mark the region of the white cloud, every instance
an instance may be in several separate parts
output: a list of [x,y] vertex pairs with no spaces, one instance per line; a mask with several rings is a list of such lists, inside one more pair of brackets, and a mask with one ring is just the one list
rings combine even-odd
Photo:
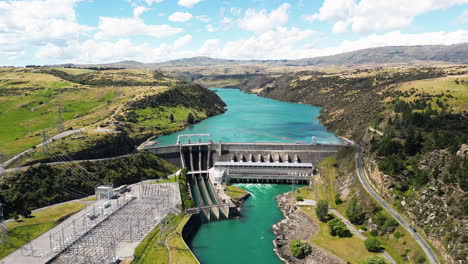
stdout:
[[174,42],[173,47],[176,49],[178,49],[186,45],[191,42],[192,38],[192,36],[190,35],[186,35],[184,36],[179,38]]
[[440,9],[446,9],[457,4],[468,3],[468,0],[414,0],[410,1],[406,0],[394,0],[390,1],[372,0],[362,0],[358,2],[355,0],[325,0],[319,12],[305,17],[306,20],[312,21],[316,20],[327,21],[334,23],[333,33],[342,33],[347,31],[350,25],[353,32],[363,33],[368,32],[376,32],[384,30],[393,30],[403,28],[410,25],[415,17],[424,13]]
[[176,12],[174,13],[168,17],[169,21],[176,22],[184,22],[188,21],[193,18],[192,14],[191,14],[187,12]]
[[232,15],[236,16],[240,16],[242,11],[242,8],[241,8],[234,7],[230,8],[230,11]]
[[134,8],[133,13],[134,17],[141,17],[139,16],[150,9],[142,6],[138,6]]
[[75,39],[79,37],[85,37],[87,32],[91,31],[94,28],[78,24],[77,22],[74,7],[78,0],[34,0],[30,1],[0,1],[0,53],[15,57],[15,55],[24,54],[24,50],[28,47],[46,45],[47,43],[62,44],[71,39]]
[[323,4],[318,13],[308,16],[306,16],[306,20],[312,21],[317,19],[322,21],[325,20],[335,21],[344,20],[351,16],[353,11],[356,7],[355,0],[325,0]]
[[249,38],[233,41],[226,42],[222,47],[219,41],[210,40],[210,42],[206,42],[198,52],[204,55],[224,58],[243,59],[280,59],[289,57],[297,51],[295,45],[315,34],[310,30],[302,30],[295,28],[288,29],[284,27],[277,27],[276,29],[270,30]]
[[238,20],[239,27],[242,29],[259,33],[267,31],[275,28],[284,24],[288,21],[288,15],[287,10],[291,7],[289,3],[285,3],[280,5],[277,9],[273,10],[269,13],[264,9],[257,12],[255,9],[247,9],[243,18]]
[[216,27],[211,24],[209,24],[206,26],[206,30],[209,32],[226,31],[230,29],[231,29],[235,22],[232,18],[226,17],[225,17],[218,23],[217,27]]
[[210,20],[208,16],[206,15],[202,15],[198,16],[195,16],[195,18],[204,23],[208,23]]
[[100,31],[94,35],[96,39],[101,39],[115,37],[120,37],[138,35],[150,36],[159,38],[174,35],[183,31],[183,29],[179,28],[172,27],[166,24],[160,25],[148,25],[144,23],[142,19],[136,18],[120,18],[100,17],[98,28]]
[[346,32],[349,24],[349,22],[345,21],[339,21],[335,23],[332,29],[332,32],[335,34],[341,34]]
[[274,29],[252,37],[235,41],[222,42],[218,39],[207,39],[199,49],[180,49],[191,42],[191,36],[187,35],[178,39],[172,44],[161,43],[158,47],[147,43],[138,44],[126,39],[120,39],[116,41],[102,41],[89,39],[82,41],[70,40],[65,47],[54,44],[49,44],[39,48],[36,54],[39,59],[57,60],[58,62],[69,61],[76,63],[96,63],[113,62],[123,60],[137,60],[143,62],[156,62],[180,58],[198,56],[206,56],[229,59],[296,59],[330,55],[362,49],[386,46],[452,44],[468,42],[468,30],[462,30],[451,32],[431,32],[419,34],[407,34],[395,31],[384,34],[375,34],[352,41],[345,40],[336,46],[325,48],[314,48],[315,44],[321,40],[320,36],[313,41],[308,40],[315,35],[313,31],[293,28],[289,29],[282,27]]
[[219,49],[221,43],[219,39],[209,39],[205,41],[201,47],[196,53],[202,56],[213,56],[213,54],[217,53]]
[[178,3],[180,5],[184,7],[191,8],[203,0],[179,0]]
[[120,39],[117,41],[103,41],[89,40],[82,42],[73,41],[67,47],[61,47],[54,45],[49,45],[39,48],[36,54],[37,58],[44,59],[61,61],[65,60],[77,63],[105,63],[126,60],[135,60],[143,62],[151,62],[170,59],[176,55],[172,46],[164,43],[155,47],[147,43],[137,44],[128,39]]
[[209,24],[206,26],[206,30],[209,32],[215,32],[219,30],[212,25],[213,24]]
[[462,14],[459,16],[458,16],[456,20],[462,22],[468,22],[468,9],[466,10],[464,10]]
[[150,6],[154,3],[160,3],[164,1],[165,0],[143,0],[146,4]]

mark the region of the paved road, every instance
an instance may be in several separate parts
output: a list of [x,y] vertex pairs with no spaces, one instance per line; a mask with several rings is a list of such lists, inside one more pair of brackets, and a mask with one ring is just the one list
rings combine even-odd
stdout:
[[[116,131],[111,129],[105,129],[101,128],[97,129],[86,129],[82,128],[80,129],[68,130],[64,132],[58,134],[48,139],[44,142],[42,142],[34,147],[26,150],[14,156],[8,160],[3,163],[3,167],[5,167],[5,168],[17,159],[21,157],[29,152],[35,148],[38,148],[48,144],[49,143],[55,140],[66,137],[73,134],[84,131],[98,132],[115,133],[120,133],[120,131]],[[8,172],[7,170],[4,172]]]
[[[83,131],[85,129],[76,129],[74,130],[70,130],[60,133],[45,141],[45,144],[47,144],[53,141],[54,140],[62,138],[70,135],[76,133]],[[30,148],[14,156],[5,162],[3,164],[4,167],[6,167],[11,163],[17,159],[21,157],[33,149],[34,148]],[[41,143],[35,146],[36,148],[44,145],[44,142]]]
[[372,195],[399,223],[404,227],[417,242],[420,245],[427,257],[429,262],[432,264],[440,264],[434,252],[429,245],[422,236],[418,234],[408,222],[397,212],[382,198],[376,193],[370,184],[365,174],[361,157],[362,148],[358,145],[354,145],[357,150],[355,156],[356,168],[358,177],[361,183],[368,193]]
[[[51,165],[55,165],[67,163],[75,163],[90,162],[103,161],[117,159],[125,157],[131,156],[134,154],[127,154],[123,155],[105,158],[92,159],[80,160],[71,160],[67,161],[53,162],[43,163],[41,164]],[[34,165],[30,165],[32,166],[26,166],[18,167],[10,169],[5,169],[4,172],[7,173],[18,171],[25,170]]]

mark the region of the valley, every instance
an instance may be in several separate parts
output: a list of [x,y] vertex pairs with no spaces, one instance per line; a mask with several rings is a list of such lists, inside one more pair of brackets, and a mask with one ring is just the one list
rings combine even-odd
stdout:
[[[188,189],[181,192],[183,210],[201,206],[191,198],[190,190],[197,190],[188,178],[167,180],[181,167],[189,168],[189,175],[206,173],[211,165],[209,156],[206,169],[189,163],[205,161],[200,143],[219,147],[208,147],[208,153],[228,151],[230,142],[286,142],[298,144],[346,144],[336,154],[313,163],[317,173],[309,179],[310,185],[297,188],[286,185],[250,184],[227,185],[227,194],[237,199],[236,206],[246,206],[240,218],[203,223],[186,242],[195,255],[188,254],[185,250],[174,251],[174,243],[183,247],[184,225],[195,225],[188,215],[167,217],[168,227],[158,225],[144,241],[151,245],[162,239],[169,240],[167,247],[147,247],[135,263],[146,263],[145,257],[162,254],[170,258],[215,263],[221,261],[214,252],[226,250],[224,254],[237,253],[229,248],[208,247],[207,242],[219,232],[229,235],[230,229],[239,228],[236,235],[219,238],[218,245],[228,244],[235,248],[241,240],[249,240],[256,222],[265,227],[260,235],[270,237],[261,246],[264,257],[272,261],[280,261],[274,253],[270,240],[287,241],[283,250],[276,251],[281,259],[287,258],[289,263],[307,263],[327,258],[328,263],[359,263],[372,256],[384,257],[389,263],[462,263],[466,258],[466,159],[468,92],[468,68],[461,64],[438,63],[415,56],[422,61],[420,65],[393,57],[393,61],[356,61],[357,65],[320,64],[309,61],[228,61],[199,58],[154,65],[138,64],[137,69],[126,69],[126,63],[103,65],[83,65],[79,68],[44,67],[0,68],[0,148],[6,172],[2,181],[0,201],[5,204],[4,213],[7,218],[26,216],[35,209],[92,195],[97,184],[112,184],[116,187],[148,180],[174,181]],[[150,145],[162,146],[176,144],[177,136],[208,134],[213,142],[181,142],[201,152],[189,157],[182,154],[152,155]],[[293,156],[268,150],[271,155],[236,154],[230,162],[293,162]],[[311,245],[313,253],[303,261],[291,255],[290,242],[299,237]],[[346,221],[353,235],[345,238],[331,235],[333,213]],[[289,231],[276,238],[267,230],[284,216],[298,219],[285,225]],[[331,218],[323,222],[315,211],[321,201],[327,201]],[[382,248],[377,252],[370,252],[363,241],[378,239]],[[309,235],[297,235],[303,223],[314,223]],[[413,237],[419,237],[429,245],[424,250]],[[290,192],[277,199],[278,211],[271,199],[285,192]],[[212,192],[210,185],[204,182],[203,194]],[[53,136],[68,131],[64,137],[47,140]],[[372,188],[386,205],[369,192]],[[245,189],[252,194],[245,202]],[[92,174],[94,178],[79,175],[84,172]],[[2,254],[18,249],[18,244]],[[397,212],[391,215],[385,205]],[[255,257],[246,253],[245,261]],[[393,218],[403,216],[405,223]],[[341,61],[340,56],[328,60]],[[372,57],[375,51],[365,51]],[[247,252],[249,243],[241,250]],[[272,219],[263,218],[271,213]]]

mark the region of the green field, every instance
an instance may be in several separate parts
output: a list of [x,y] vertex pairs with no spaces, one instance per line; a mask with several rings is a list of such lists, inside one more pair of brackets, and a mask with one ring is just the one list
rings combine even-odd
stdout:
[[352,263],[357,263],[362,260],[371,255],[382,255],[368,252],[364,245],[363,241],[356,237],[356,236],[340,238],[341,237],[334,237],[329,234],[329,228],[327,224],[322,222],[317,219],[315,212],[315,208],[310,206],[305,206],[301,208],[305,212],[320,226],[320,230],[311,240],[312,243],[331,252],[343,260]]
[[[205,113],[194,109],[190,110],[184,107],[166,107],[162,106],[157,108],[148,108],[136,110],[135,112],[138,116],[137,123],[144,126],[159,127],[166,129],[179,130],[185,126],[187,122],[187,117],[190,112],[202,118],[206,118],[207,117]],[[173,118],[172,122],[170,118],[172,114]]]
[[9,243],[5,247],[0,247],[0,259],[3,258],[14,251],[43,234],[71,215],[79,211],[85,207],[85,205],[80,203],[68,203],[66,204],[58,205],[32,214],[32,216],[28,218],[21,218],[17,221],[12,222],[7,224],[8,236]]
[[155,264],[188,263],[186,264],[194,263],[198,263],[190,250],[183,241],[181,234],[184,226],[191,216],[177,215],[169,215],[164,219],[167,223],[164,227],[160,224],[150,232],[144,240],[139,244],[135,250],[133,264]]
[[[406,99],[411,100],[421,97],[417,95],[422,93],[430,95],[438,95],[441,97],[438,99],[443,101],[452,107],[456,111],[462,111],[468,109],[468,75],[461,75],[459,76],[451,76],[433,79],[414,81],[401,84],[397,89],[401,91],[414,91],[416,92]],[[434,108],[438,108],[435,103],[436,99],[432,98]]]
[[65,72],[72,75],[79,75],[81,74],[95,72],[95,70],[88,69],[72,68],[53,68],[64,72]]
[[185,225],[191,217],[189,216],[185,216],[180,222],[176,229],[169,235],[167,241],[167,245],[170,251],[170,264],[174,263],[175,264],[181,263],[188,264],[197,264],[198,262],[196,258],[187,245],[183,239],[182,235],[182,231]]
[[[0,73],[0,148],[3,154],[8,156],[22,151],[40,143],[42,130],[46,131],[49,137],[60,132],[59,125],[63,126],[62,131],[72,128],[95,127],[115,113],[121,113],[124,109],[119,107],[125,102],[138,99],[145,95],[153,95],[167,90],[169,86],[178,81],[164,77],[155,78],[151,70],[132,70],[98,71],[81,69],[59,68],[44,68],[40,69],[28,68],[1,68]],[[156,123],[148,122],[148,125],[159,125]],[[166,111],[164,109],[159,109],[154,112]],[[184,117],[179,117],[186,120],[187,113]],[[149,86],[137,86],[143,84]],[[182,125],[178,125],[179,130]]]
[[247,191],[234,185],[226,185],[225,188],[226,188],[225,193],[233,199],[235,200],[240,198],[244,196],[248,193]]

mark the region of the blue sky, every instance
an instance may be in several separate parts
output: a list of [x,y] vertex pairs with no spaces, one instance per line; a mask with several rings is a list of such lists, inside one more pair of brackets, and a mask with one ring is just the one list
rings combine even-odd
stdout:
[[394,0],[390,1],[374,0],[299,0],[284,1],[280,0],[131,0],[28,0],[20,1],[0,0],[0,65],[14,65],[64,63],[99,63],[132,60],[147,62],[156,62],[186,57],[201,56],[234,59],[293,59],[331,55],[365,48],[395,45],[451,44],[468,42],[468,0]]

